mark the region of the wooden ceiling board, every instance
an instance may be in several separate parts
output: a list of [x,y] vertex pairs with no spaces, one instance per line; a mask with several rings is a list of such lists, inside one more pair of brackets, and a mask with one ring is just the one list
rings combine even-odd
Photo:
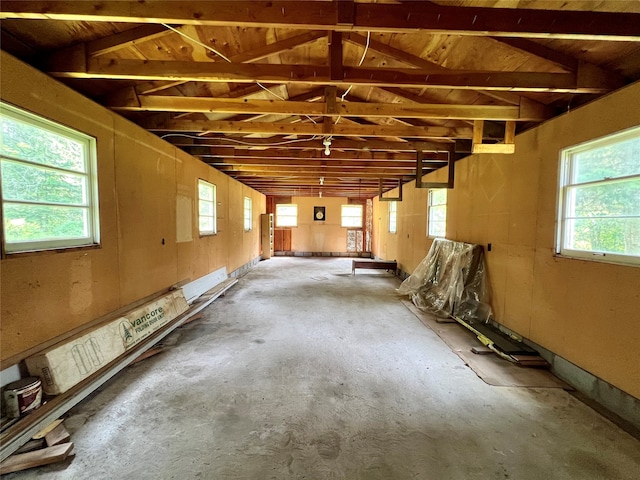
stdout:
[[322,65],[328,65],[328,42],[327,37],[322,37],[314,41],[298,46],[286,52],[281,53],[278,55],[279,63],[286,64]]
[[[132,68],[143,60],[157,63],[138,67],[138,71],[158,68],[158,61],[174,62],[172,75],[135,75],[140,81],[62,78],[67,85],[100,102],[121,98],[132,103],[107,102],[115,108],[136,108],[141,95],[161,96],[153,108],[172,112],[122,112],[128,118],[162,135],[173,129],[182,136],[166,137],[176,142],[196,142],[197,137],[215,143],[226,137],[257,144],[265,159],[289,147],[295,155],[297,170],[287,169],[287,162],[271,160],[270,169],[263,170],[256,159],[249,168],[230,155],[226,166],[212,156],[201,157],[235,177],[265,193],[274,195],[317,194],[316,176],[320,167],[302,168],[305,157],[322,159],[322,138],[335,129],[333,151],[365,152],[374,144],[377,151],[408,152],[423,145],[453,146],[453,138],[471,138],[473,121],[442,118],[404,118],[401,114],[417,116],[406,105],[500,106],[533,109],[541,120],[547,103],[558,113],[597,97],[591,94],[467,90],[434,76],[430,86],[429,76],[445,70],[553,73],[569,78],[580,60],[607,71],[622,73],[629,81],[640,80],[640,42],[600,40],[574,40],[551,38],[527,38],[526,30],[512,37],[491,38],[479,31],[471,35],[411,31],[399,24],[396,30],[372,32],[362,68],[383,69],[386,87],[371,86],[367,79],[377,71],[370,70],[353,79],[364,84],[349,88],[349,82],[325,90],[325,84],[299,83],[288,75],[305,74],[298,66],[316,66],[326,73],[327,82],[341,78],[340,64],[331,60],[328,33],[299,26],[252,23],[251,27],[227,23],[222,26],[186,25],[172,24],[181,34],[156,24],[12,19],[2,20],[3,39],[9,39],[8,51],[27,61],[36,53],[46,54],[71,45],[73,49],[48,58],[53,72],[85,72],[82,61],[84,48],[90,58],[113,59]],[[432,3],[453,7],[468,7],[596,12],[640,12],[640,0],[440,0]],[[341,118],[300,116],[291,104],[255,110],[257,103],[249,108],[233,110],[235,103],[227,102],[218,113],[200,113],[181,109],[203,110],[201,102],[175,101],[169,97],[209,97],[281,102],[319,101],[325,108],[333,108],[324,91],[355,103],[350,113],[359,112],[360,117]],[[344,178],[325,176],[328,183],[324,195],[349,195],[371,197],[378,193],[376,178],[380,173],[351,154],[335,171],[344,173]],[[346,68],[359,66],[366,47],[367,31],[359,28],[331,34],[333,38],[343,36],[342,63]],[[205,62],[199,68],[209,71],[208,63],[227,62],[212,49],[239,63],[265,64],[265,68],[240,68],[234,76],[215,66],[208,75],[191,76],[213,81],[189,81],[183,70],[191,62]],[[485,121],[485,139],[495,141],[505,122]],[[404,69],[426,72],[424,76],[399,89]],[[293,138],[310,139],[304,148],[269,145]],[[397,4],[399,9],[418,4],[391,0],[355,0],[359,3]],[[76,10],[77,3],[47,2],[54,6]],[[516,86],[526,78],[522,75],[504,76]],[[603,93],[619,80],[612,74],[612,81],[597,87]],[[537,124],[528,116],[518,126],[518,130]],[[421,138],[424,143],[401,147],[408,140]],[[72,56],[80,62],[64,70]],[[265,90],[256,84],[256,77],[263,77]],[[470,111],[491,115],[491,108]],[[391,108],[395,115],[378,115]],[[132,2],[131,9],[148,8]],[[385,191],[397,185],[386,181]],[[594,30],[588,38],[602,38]],[[384,105],[361,107],[364,102]],[[233,144],[247,153],[248,146]],[[206,132],[209,127],[225,133]],[[167,76],[167,80],[143,80]],[[121,3],[105,7],[120,9]],[[308,74],[304,81],[315,83]],[[373,22],[374,29],[385,22]],[[387,81],[397,74],[400,80]],[[289,135],[276,134],[284,129]]]
[[2,29],[11,32],[37,51],[46,51],[64,47],[74,44],[108,36],[134,28],[136,24],[77,21],[63,21],[55,22],[47,20],[28,20],[2,19]]
[[605,69],[618,72],[622,75],[628,78],[636,78],[640,76],[640,43],[636,42],[604,42],[592,41],[572,42],[557,40],[538,40],[539,43],[555,50],[561,51],[578,59],[584,60],[600,66]]

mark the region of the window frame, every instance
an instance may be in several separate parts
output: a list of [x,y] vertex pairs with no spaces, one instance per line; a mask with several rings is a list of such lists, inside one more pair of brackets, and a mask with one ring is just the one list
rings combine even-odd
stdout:
[[397,201],[389,201],[388,214],[388,232],[392,234],[397,234]]
[[[571,219],[570,210],[574,204],[568,201],[569,191],[577,191],[581,187],[605,186],[624,181],[640,179],[640,173],[625,176],[607,177],[600,180],[594,180],[571,183],[575,167],[574,160],[576,155],[592,150],[614,145],[633,138],[640,138],[640,125],[562,149],[559,153],[559,168],[557,202],[557,211],[554,254],[559,257],[615,264],[638,266],[640,262],[640,255],[633,255],[571,248],[567,247],[567,239],[570,234],[568,230],[568,224]],[[604,218],[615,218],[613,217],[600,217]],[[585,217],[589,218],[599,218],[597,217]]]
[[[290,203],[288,204],[275,204],[275,227],[280,228],[294,228],[298,227],[298,222],[299,210],[297,204]],[[295,215],[284,215],[278,212],[280,207],[288,207],[295,208]],[[294,223],[282,225],[280,220],[284,217],[285,218],[294,218],[295,222]]]
[[244,232],[248,232],[252,231],[252,223],[253,219],[252,214],[253,209],[252,208],[252,198],[245,196],[243,201],[244,205],[243,214]]
[[[435,189],[428,189],[427,206],[427,238],[446,238],[446,227],[447,221],[446,216],[448,201],[448,189],[444,188],[439,188]],[[443,223],[440,221],[436,221],[432,219],[432,212],[434,212],[437,207],[444,207],[445,214],[444,227],[444,235],[439,235],[432,231],[432,225],[436,223]],[[435,191],[445,191],[445,199],[444,203],[439,203],[437,204],[433,203],[433,199]]]
[[[2,253],[8,255],[21,254],[33,252],[85,248],[94,248],[100,246],[100,217],[98,183],[97,150],[97,142],[96,138],[78,130],[13,105],[0,101],[0,111],[2,115],[20,123],[24,123],[30,126],[57,136],[65,138],[80,144],[83,152],[82,156],[84,172],[45,163],[39,163],[28,159],[6,155],[0,151],[0,171],[3,164],[9,163],[54,172],[59,174],[80,177],[84,178],[85,198],[82,204],[66,204],[49,201],[37,201],[22,199],[5,199],[4,193],[0,195],[1,207]],[[8,242],[7,238],[4,209],[7,204],[58,206],[83,210],[84,224],[87,234],[81,237],[72,237],[14,242]]]
[[[359,204],[345,204],[341,206],[341,227],[343,228],[358,229],[362,229],[364,224],[363,218],[364,214],[364,210],[363,205]],[[359,225],[345,225],[345,218],[355,219],[357,217],[354,215],[349,215],[345,216],[344,212],[345,208],[356,208],[360,210],[360,214],[357,218],[359,219]]]
[[[200,237],[217,235],[217,189],[216,185],[206,180],[199,178],[197,186],[198,198],[198,228]],[[212,193],[212,200],[209,200],[200,196],[200,186],[211,187]],[[202,217],[212,218],[212,230],[202,230],[200,223]],[[201,209],[200,207],[202,202],[211,203],[212,205],[212,215],[205,215],[201,214]]]

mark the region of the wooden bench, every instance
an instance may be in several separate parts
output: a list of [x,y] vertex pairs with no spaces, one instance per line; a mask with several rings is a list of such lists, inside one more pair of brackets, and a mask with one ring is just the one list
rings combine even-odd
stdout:
[[388,271],[392,270],[395,275],[397,268],[397,261],[368,260],[352,260],[352,274],[355,275],[355,271],[357,268],[364,269],[384,269]]

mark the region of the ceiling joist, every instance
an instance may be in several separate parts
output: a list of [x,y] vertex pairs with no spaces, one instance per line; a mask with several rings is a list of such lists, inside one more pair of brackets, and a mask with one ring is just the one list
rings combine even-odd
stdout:
[[535,108],[534,103],[523,99],[521,107],[511,106],[478,105],[424,104],[410,104],[394,103],[390,104],[357,102],[335,102],[330,103],[317,102],[211,98],[168,96],[138,96],[132,87],[127,96],[113,99],[107,103],[108,107],[115,110],[218,113],[253,114],[263,115],[274,114],[319,116],[326,117],[387,117],[445,119],[463,119],[468,120],[481,119],[500,120],[541,121],[549,117],[542,108]]
[[418,126],[402,127],[382,125],[366,125],[341,123],[332,125],[329,132],[325,131],[322,124],[292,123],[220,121],[170,120],[153,119],[142,122],[145,128],[154,131],[183,132],[203,132],[256,134],[289,135],[307,135],[314,136],[333,135],[351,137],[398,137],[440,139],[472,138],[472,127],[434,127]]
[[444,6],[420,2],[408,2],[400,4],[375,4],[350,2],[282,1],[251,1],[245,0],[176,2],[172,1],[102,1],[98,3],[89,1],[27,1],[5,0],[0,4],[0,19],[17,18],[130,23],[154,23],[254,27],[274,27],[344,31],[354,30],[380,32],[424,32],[463,35],[556,38],[592,40],[596,39],[640,41],[640,14],[608,12],[570,11]]
[[90,79],[167,80],[200,81],[204,82],[273,83],[349,86],[397,86],[454,89],[584,93],[604,93],[621,86],[619,82],[581,63],[576,74],[565,73],[481,71],[460,71],[436,72],[431,70],[343,67],[343,79],[331,79],[331,67],[311,65],[237,64],[224,62],[158,61],[87,58],[83,51],[68,56],[49,66],[51,75],[56,77]]

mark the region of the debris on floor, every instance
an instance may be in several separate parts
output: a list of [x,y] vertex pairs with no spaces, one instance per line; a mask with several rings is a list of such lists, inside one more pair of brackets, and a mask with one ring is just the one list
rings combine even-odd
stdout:
[[0,465],[0,475],[6,474],[63,461],[68,458],[73,449],[74,445],[70,440],[70,436],[63,424],[63,419],[58,419],[46,427],[35,435],[12,455],[5,459]]
[[[413,273],[400,286],[397,291],[402,295],[408,295],[416,307],[425,312],[435,315],[439,321],[451,318],[475,334],[480,342],[490,351],[519,366],[548,368],[549,364],[533,349],[524,343],[521,339],[503,332],[492,323],[493,317],[487,290],[488,284],[482,246],[436,238],[427,255]],[[472,353],[480,354],[488,352],[479,350]]]

